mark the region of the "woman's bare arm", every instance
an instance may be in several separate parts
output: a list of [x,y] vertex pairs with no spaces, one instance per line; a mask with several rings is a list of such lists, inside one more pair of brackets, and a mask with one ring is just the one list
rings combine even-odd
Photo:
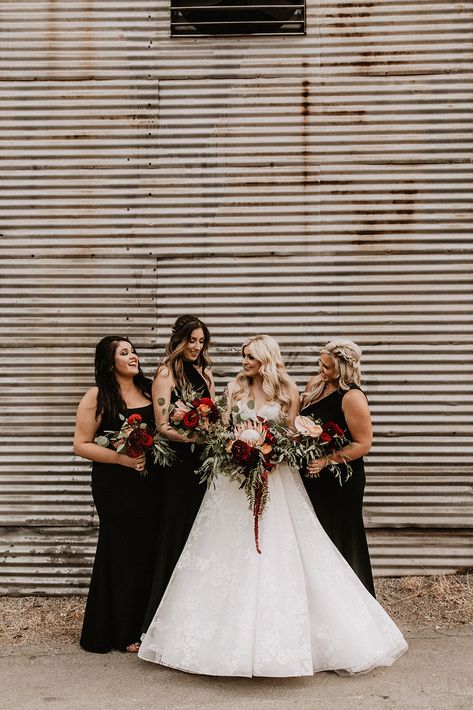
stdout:
[[169,419],[170,413],[169,409],[171,401],[171,394],[175,387],[175,383],[170,370],[165,366],[159,367],[152,385],[152,393],[153,403],[156,425],[157,429],[167,438],[172,441],[187,443],[192,443],[195,436],[189,437],[182,435],[171,426]]
[[121,465],[126,467],[135,468],[146,461],[144,457],[131,458],[125,454],[119,453],[113,449],[103,447],[94,443],[94,439],[101,422],[101,417],[96,418],[95,412],[96,412],[98,388],[94,387],[86,393],[79,404],[77,411],[73,446],[75,454],[91,461],[109,464]]

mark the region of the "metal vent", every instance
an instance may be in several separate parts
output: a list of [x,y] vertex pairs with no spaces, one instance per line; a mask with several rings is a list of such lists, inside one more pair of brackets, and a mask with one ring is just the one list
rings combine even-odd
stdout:
[[171,32],[172,36],[191,35],[237,35],[260,34],[305,34],[305,0],[271,0],[267,2],[263,0],[171,0]]

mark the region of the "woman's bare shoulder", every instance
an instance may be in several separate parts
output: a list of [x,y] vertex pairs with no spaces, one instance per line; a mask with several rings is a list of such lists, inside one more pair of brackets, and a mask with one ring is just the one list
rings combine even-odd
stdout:
[[159,364],[156,371],[154,380],[159,379],[163,381],[168,380],[172,380],[173,378],[171,369],[165,364]]
[[354,409],[369,409],[368,402],[367,398],[364,392],[360,388],[353,387],[346,391],[343,396],[342,403],[342,408],[344,412],[347,408]]
[[98,397],[98,391],[99,391],[97,386],[93,386],[88,390],[86,391],[81,400],[81,404],[82,403],[87,406],[96,406]]
[[234,391],[236,389],[236,385],[237,381],[236,378],[231,378],[233,379],[229,380],[227,384],[225,389],[230,393]]

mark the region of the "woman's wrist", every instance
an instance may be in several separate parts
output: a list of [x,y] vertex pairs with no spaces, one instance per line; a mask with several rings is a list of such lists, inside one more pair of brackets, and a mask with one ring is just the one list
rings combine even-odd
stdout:
[[114,452],[115,456],[113,463],[115,464],[122,465],[123,465],[122,458],[123,460],[123,454],[120,452],[116,451]]

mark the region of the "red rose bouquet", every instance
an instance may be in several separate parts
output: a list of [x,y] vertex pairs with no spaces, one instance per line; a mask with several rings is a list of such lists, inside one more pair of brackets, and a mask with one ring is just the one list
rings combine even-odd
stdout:
[[[298,437],[294,439],[294,457],[300,468],[305,468],[308,461],[323,458],[327,458],[327,466],[339,480],[340,485],[348,480],[352,474],[352,468],[346,459],[343,463],[344,471],[342,471],[342,465],[330,460],[330,454],[338,452],[350,444],[345,432],[339,425],[331,421],[322,424],[320,420],[314,421],[311,417],[299,415],[295,420],[295,428],[298,433]],[[345,477],[342,482],[343,472]]]
[[[131,458],[137,458],[143,454],[150,453],[153,457],[155,462],[162,466],[169,465],[176,456],[170,447],[168,441],[157,433],[151,434],[146,423],[142,421],[141,414],[135,413],[126,418],[120,414],[120,418],[123,422],[121,429],[118,431],[105,431],[103,435],[98,436],[94,440],[95,443],[106,448],[110,446],[120,453],[124,453]],[[146,466],[141,472],[142,476],[147,474]]]
[[[208,485],[214,482],[217,476],[223,474],[237,481],[246,494],[249,506],[253,513],[255,544],[258,553],[262,553],[259,546],[259,521],[269,501],[269,481],[270,475],[276,465],[284,459],[292,446],[283,426],[275,422],[270,422],[260,417],[243,420],[237,412],[233,412],[235,424],[231,429],[224,428],[223,424],[213,429],[202,454],[203,464],[197,472]],[[251,403],[247,406],[252,410]]]
[[[211,398],[205,397],[199,397],[194,391],[190,391],[182,396],[169,406],[169,424],[182,435],[192,439],[194,443],[200,443],[206,439],[209,429],[220,420],[220,411],[219,407]],[[161,406],[165,404],[165,400],[161,398],[157,401]]]
[[272,432],[269,424],[266,420],[259,418],[255,421],[249,420],[235,426],[232,432],[226,448],[233,462],[238,468],[238,473],[242,476],[241,487],[245,491],[248,501],[253,512],[255,544],[257,552],[261,554],[259,543],[259,520],[265,509],[269,499],[269,475],[277,464],[276,437]]

